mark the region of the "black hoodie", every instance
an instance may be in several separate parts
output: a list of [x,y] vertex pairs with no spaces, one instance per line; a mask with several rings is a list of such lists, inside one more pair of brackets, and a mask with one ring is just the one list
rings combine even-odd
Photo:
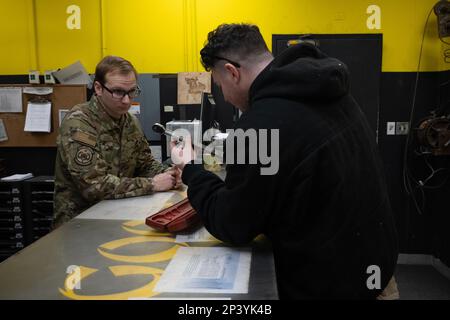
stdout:
[[228,164],[225,183],[199,165],[190,164],[185,167],[182,178],[188,189],[189,200],[200,215],[208,231],[222,241],[237,245],[246,244],[262,233],[270,239],[273,247],[280,298],[295,299],[374,299],[387,284],[394,272],[398,253],[397,236],[375,139],[363,114],[355,101],[349,94],[348,71],[343,63],[327,56],[310,44],[301,44],[289,48],[267,66],[254,81],[249,91],[249,108],[236,123],[236,129],[279,129],[279,171],[274,175],[261,175],[261,165]]

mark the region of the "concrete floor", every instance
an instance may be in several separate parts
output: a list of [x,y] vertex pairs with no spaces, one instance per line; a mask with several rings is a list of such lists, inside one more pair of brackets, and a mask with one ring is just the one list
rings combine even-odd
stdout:
[[395,275],[400,295],[400,300],[450,300],[450,280],[439,272],[431,265],[398,264]]

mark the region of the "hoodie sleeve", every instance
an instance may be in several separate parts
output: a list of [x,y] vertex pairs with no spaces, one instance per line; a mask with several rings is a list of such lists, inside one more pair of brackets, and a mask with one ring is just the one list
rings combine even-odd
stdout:
[[260,210],[260,203],[264,198],[263,194],[258,196],[258,184],[259,168],[255,166],[231,165],[227,165],[227,176],[225,182],[214,174],[203,169],[203,165],[193,164],[188,164],[184,169],[182,177],[183,181],[188,187],[188,197],[192,206],[193,206],[201,217],[206,228],[213,236],[225,242],[235,245],[244,245],[251,241],[263,231],[265,218]]

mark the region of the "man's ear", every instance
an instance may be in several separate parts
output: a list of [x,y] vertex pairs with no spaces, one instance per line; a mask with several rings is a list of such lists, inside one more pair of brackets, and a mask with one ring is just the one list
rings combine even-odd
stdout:
[[233,82],[238,83],[240,80],[241,75],[240,74],[239,70],[235,66],[230,63],[226,63],[224,66],[227,71],[231,76],[233,80]]
[[98,96],[102,96],[103,89],[101,85],[98,81],[96,81],[94,82],[94,86],[95,94]]

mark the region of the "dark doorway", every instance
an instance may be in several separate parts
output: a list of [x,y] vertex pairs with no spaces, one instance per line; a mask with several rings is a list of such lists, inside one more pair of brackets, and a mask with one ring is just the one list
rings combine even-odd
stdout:
[[[328,55],[338,59],[345,63],[348,67],[350,72],[350,89],[353,96],[358,103],[365,114],[378,140],[379,132],[380,81],[381,77],[382,57],[382,34],[311,34],[307,38],[315,40],[321,50]],[[272,50],[275,57],[287,48],[287,41],[292,40],[299,39],[300,34],[295,35],[292,34],[288,35],[273,35]]]

